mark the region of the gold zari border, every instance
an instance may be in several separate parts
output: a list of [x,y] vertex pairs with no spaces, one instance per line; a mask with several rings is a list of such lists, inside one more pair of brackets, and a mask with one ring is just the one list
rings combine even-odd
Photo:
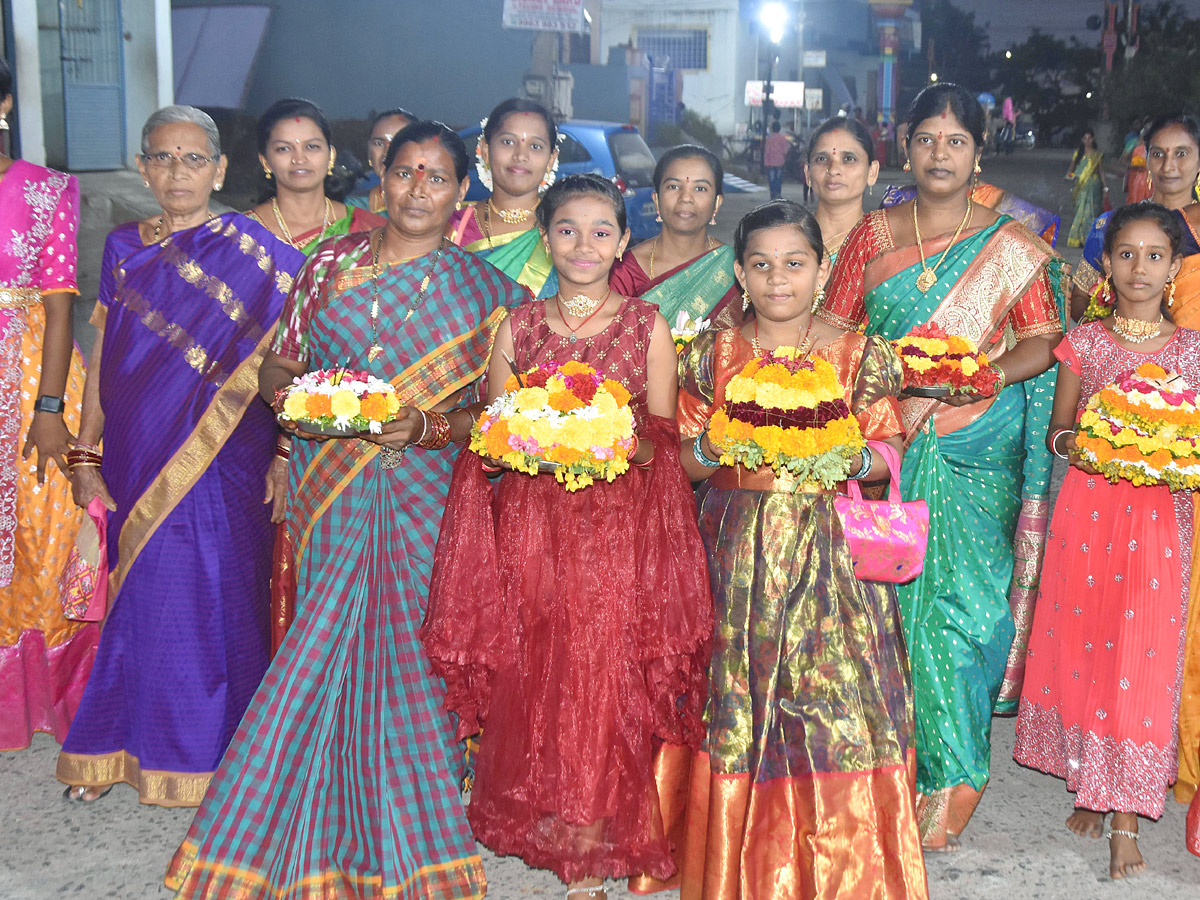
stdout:
[[257,379],[259,369],[272,335],[264,335],[255,349],[237,368],[216,394],[190,434],[135,503],[121,530],[118,543],[119,566],[110,575],[109,586],[110,606],[119,599],[119,590],[132,565],[158,527],[199,479],[236,428],[248,406],[257,398]]
[[188,773],[141,769],[138,758],[123,750],[98,756],[61,752],[58,758],[56,775],[59,781],[72,786],[103,787],[124,782],[137,790],[140,802],[165,807],[198,807],[205,795],[213,773]]

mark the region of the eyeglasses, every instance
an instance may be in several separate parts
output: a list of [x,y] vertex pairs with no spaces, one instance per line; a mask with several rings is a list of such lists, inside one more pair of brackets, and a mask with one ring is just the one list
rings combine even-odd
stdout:
[[207,157],[194,153],[190,153],[177,156],[167,152],[148,155],[142,153],[141,157],[148,166],[159,168],[170,168],[177,160],[189,169],[198,170],[209,164],[217,161],[217,157]]

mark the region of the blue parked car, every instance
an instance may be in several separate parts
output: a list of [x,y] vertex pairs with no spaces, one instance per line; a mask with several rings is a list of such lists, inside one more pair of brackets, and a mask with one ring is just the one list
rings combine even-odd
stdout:
[[[655,157],[634,125],[585,120],[570,120],[557,125],[563,137],[559,146],[559,178],[568,174],[595,173],[611,179],[624,195],[628,222],[633,244],[654,237],[660,230],[652,200]],[[471,185],[467,195],[468,200],[482,200],[490,194],[480,182],[472,164],[470,175]],[[475,126],[459,132],[472,155],[481,129]]]

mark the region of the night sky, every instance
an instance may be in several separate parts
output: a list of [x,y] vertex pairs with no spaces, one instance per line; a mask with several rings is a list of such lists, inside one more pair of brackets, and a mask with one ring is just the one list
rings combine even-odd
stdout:
[[[1101,32],[1088,32],[1085,23],[1090,15],[1104,15],[1104,0],[951,0],[959,8],[975,13],[977,23],[987,28],[992,49],[997,50],[1024,40],[1035,27],[1044,32],[1065,39],[1075,36],[1082,42],[1099,44]],[[1178,4],[1189,11],[1193,16],[1200,17],[1200,0],[1177,0]]]

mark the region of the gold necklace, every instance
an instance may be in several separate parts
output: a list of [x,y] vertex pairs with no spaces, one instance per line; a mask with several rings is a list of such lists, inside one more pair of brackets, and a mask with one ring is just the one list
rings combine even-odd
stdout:
[[490,196],[487,202],[489,213],[489,217],[492,211],[507,225],[517,225],[526,221],[534,211],[534,209],[501,209],[495,206]]
[[[649,260],[648,276],[652,281],[654,278],[654,267],[656,251],[661,239],[661,233],[655,237],[652,245]],[[715,239],[710,235],[706,237],[706,246],[705,253],[710,252],[716,245]]]
[[1128,318],[1113,314],[1112,319],[1114,332],[1131,343],[1139,344],[1147,341],[1159,335],[1164,319],[1161,313],[1156,321],[1148,321],[1135,318]]
[[916,280],[916,287],[923,293],[927,293],[937,280],[936,271],[944,261],[950,250],[954,245],[971,218],[972,212],[972,203],[968,197],[967,208],[963,218],[946,248],[939,259],[931,268],[927,265],[917,215],[917,204],[915,198],[912,205],[914,229],[921,261],[922,271]]
[[850,229],[847,229],[839,233],[835,234],[827,240],[823,241],[823,246],[827,255],[831,256],[840,248],[840,244],[836,247],[830,247],[837,239],[846,235]]
[[596,309],[607,300],[611,292],[610,286],[599,300],[595,299],[585,294],[577,294],[568,299],[563,299],[560,291],[556,295],[563,307],[573,316],[579,318],[585,317]]
[[[578,341],[577,332],[585,326],[604,306],[611,293],[611,288],[607,288],[599,302],[586,314],[574,312],[569,304],[586,299],[590,302],[594,302],[591,298],[582,294],[574,296],[571,301],[563,301],[560,293],[556,293],[555,298],[559,311],[560,316],[570,332],[569,343],[574,344]],[[564,306],[571,315],[583,319],[578,326],[572,327],[563,314]]]
[[[810,336],[813,318],[810,312],[808,323],[803,335],[797,343],[798,358],[802,360],[806,358],[811,350]],[[751,341],[752,349],[756,357],[762,358],[765,355],[759,343],[758,336],[757,316],[754,321],[754,326],[753,335]]]
[[[156,223],[153,236],[152,243],[158,243],[160,239],[165,223],[165,214],[160,214]],[[217,216],[210,211],[205,223],[210,221]]]
[[[271,203],[274,216],[286,242],[297,249],[301,249],[294,239],[281,213],[276,197],[272,197]],[[320,240],[325,237],[325,233],[332,211],[332,202],[326,197],[321,230],[319,235],[314,240]]]

